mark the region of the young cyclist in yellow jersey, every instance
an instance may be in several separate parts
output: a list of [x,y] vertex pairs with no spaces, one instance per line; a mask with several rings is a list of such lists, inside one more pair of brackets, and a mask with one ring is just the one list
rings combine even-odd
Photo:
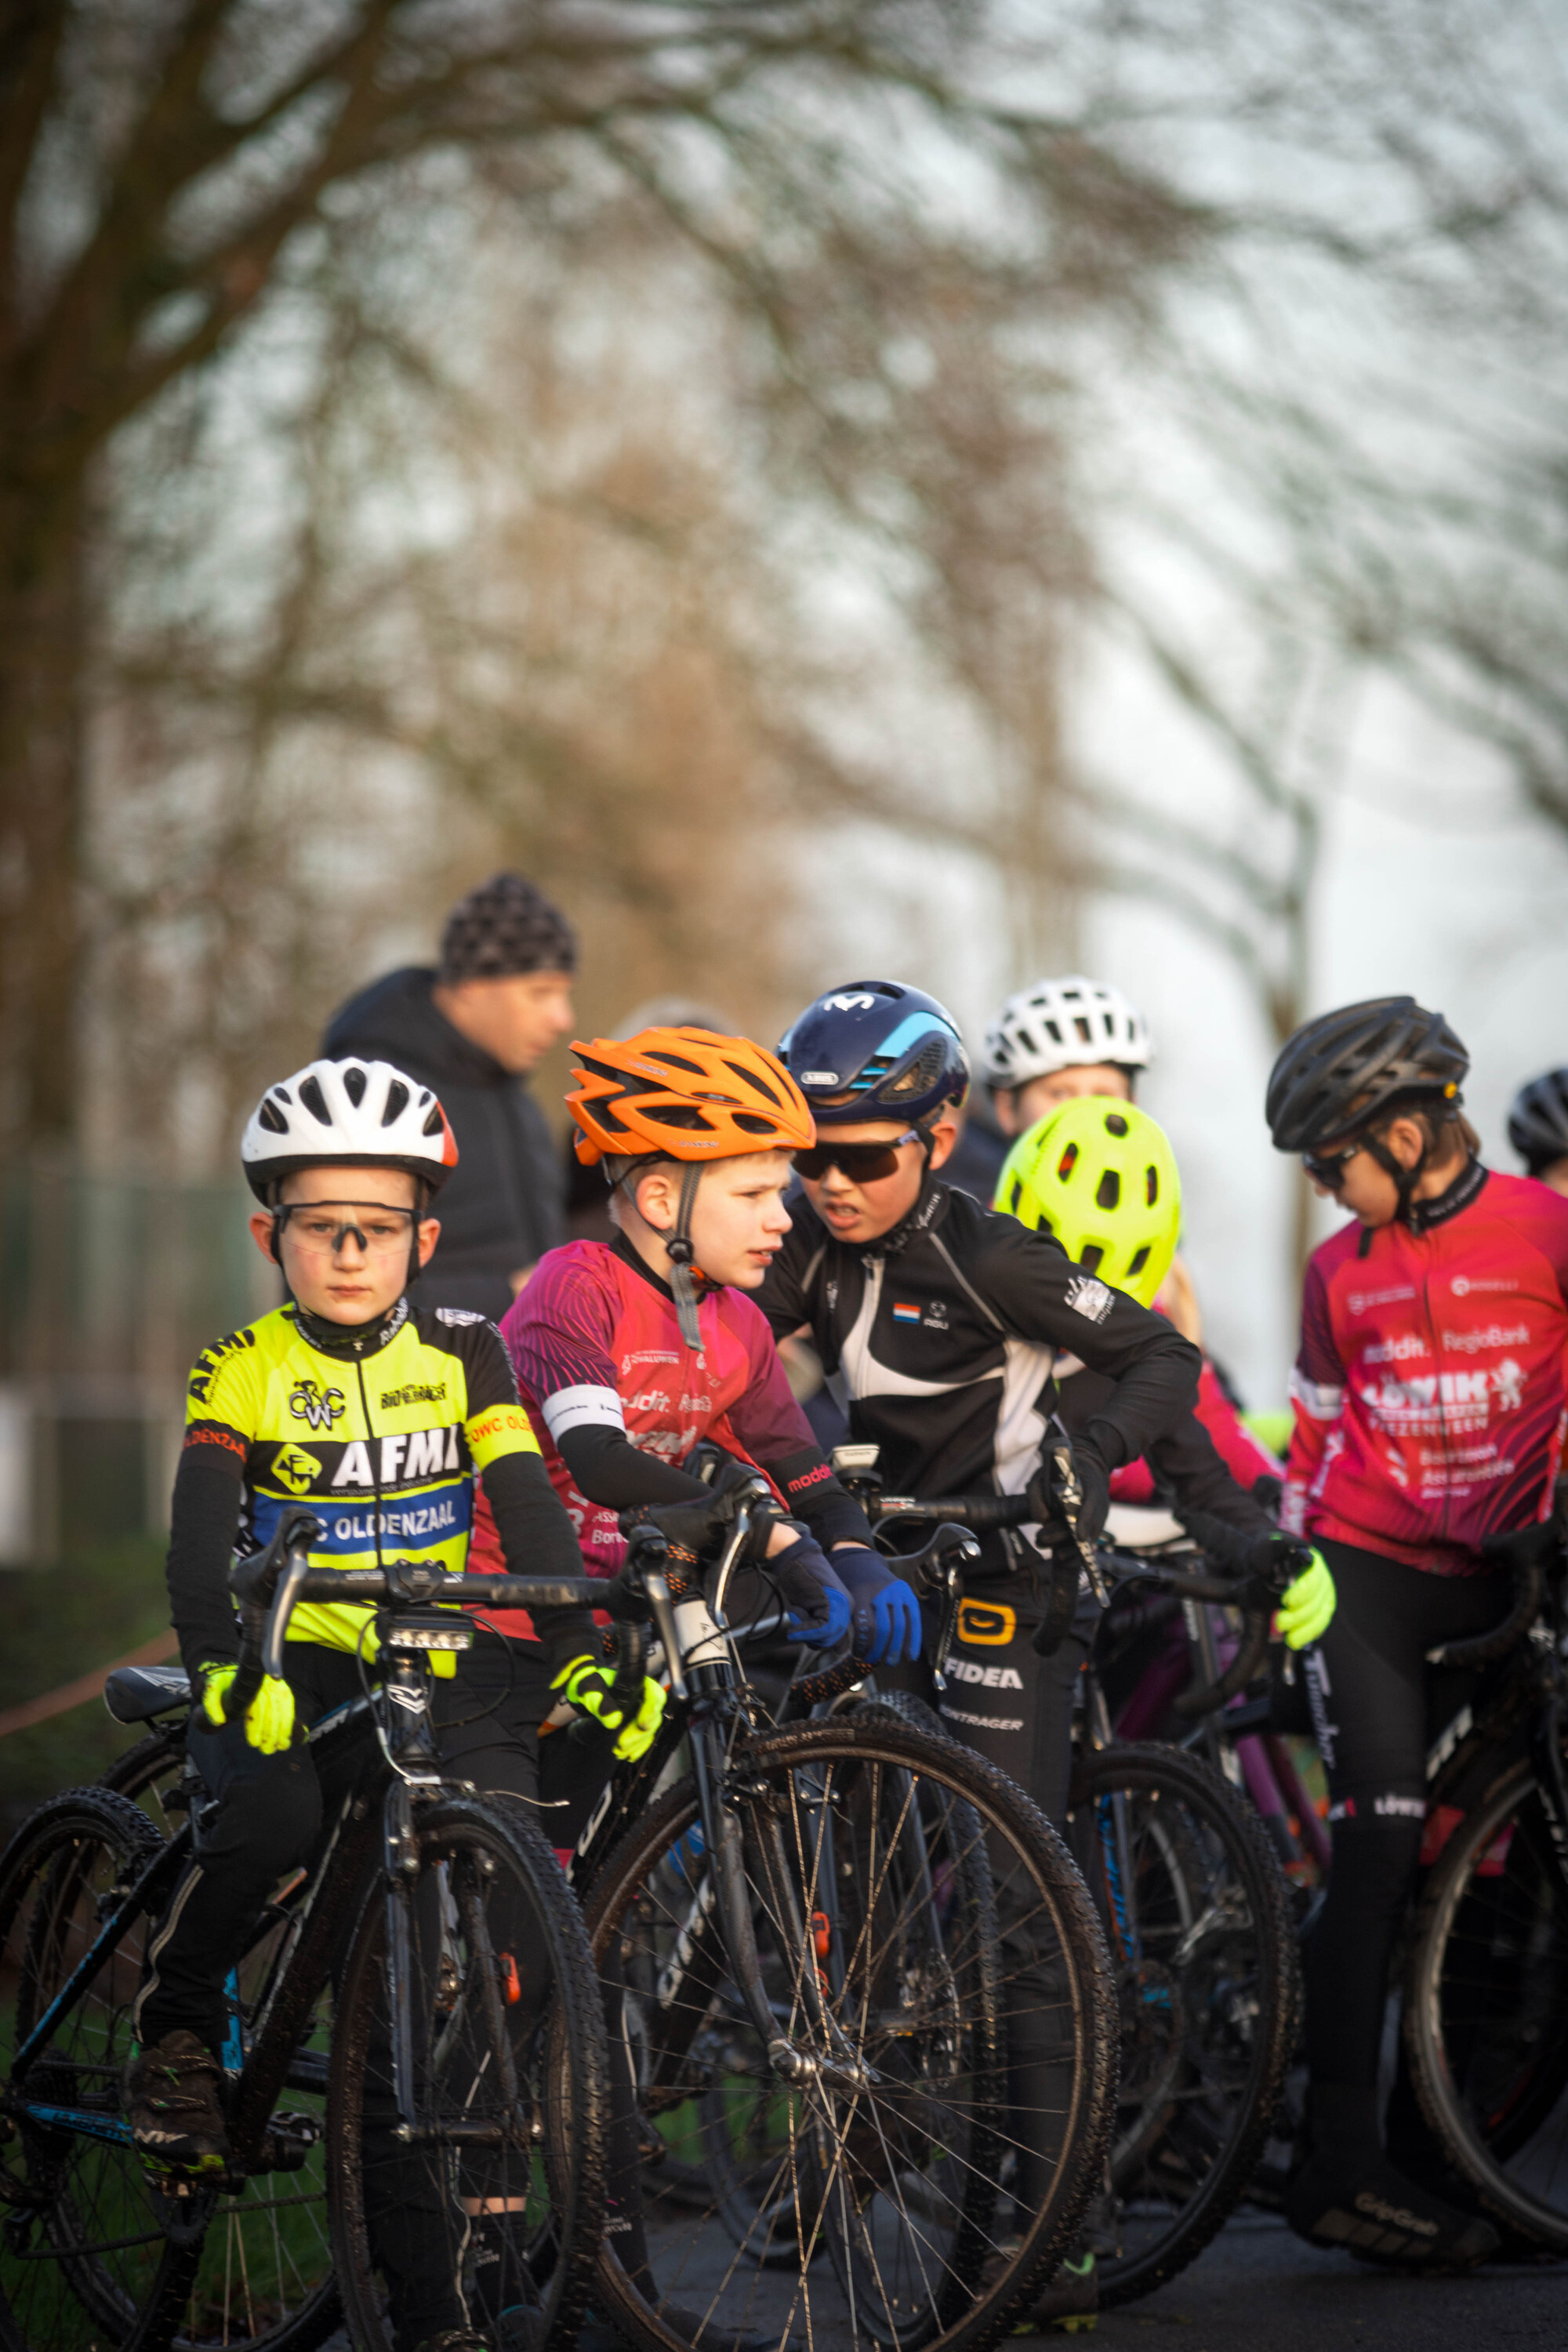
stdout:
[[[265,1095],[241,1146],[247,1176],[263,1206],[251,1220],[257,1244],[281,1267],[289,1303],[207,1349],[191,1374],[185,1444],[175,1485],[168,1570],[174,1620],[197,1699],[187,1751],[208,1792],[195,1853],[153,1937],[135,2021],[141,2047],[127,2070],[126,2101],[134,2143],[149,2158],[190,2169],[221,2170],[227,2155],[218,2059],[225,1980],[279,1875],[306,1859],[336,1790],[323,1789],[301,1734],[311,1722],[358,1695],[375,1646],[373,1611],[345,1602],[300,1606],[290,1622],[286,1674],[268,1679],[239,1721],[228,1715],[239,1643],[226,1577],[234,1551],[266,1544],[289,1503],[310,1506],[323,1525],[313,1564],[345,1569],[398,1556],[461,1570],[467,1550],[475,1472],[481,1469],[508,1565],[520,1572],[574,1576],[580,1568],[572,1529],[551,1489],[498,1332],[477,1314],[413,1307],[406,1287],[434,1249],[440,1227],[427,1210],[457,1152],[436,1096],[384,1063],[318,1062]],[[386,2192],[374,2219],[374,2256],[387,2281],[397,2350],[479,2345],[446,2261],[442,2218],[424,2228],[425,2167],[403,2163],[389,2144],[375,2158]],[[561,1664],[598,1650],[585,1612],[551,1628]],[[367,2147],[381,2128],[367,2116]]]

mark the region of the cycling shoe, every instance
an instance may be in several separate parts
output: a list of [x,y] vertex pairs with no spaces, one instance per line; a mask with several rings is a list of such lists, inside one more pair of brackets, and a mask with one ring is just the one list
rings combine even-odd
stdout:
[[1080,2242],[1064,2260],[1043,2291],[1032,2301],[1024,2317],[1013,2324],[1011,2332],[1015,2336],[1041,2335],[1052,2329],[1066,2333],[1090,2332],[1096,2329],[1100,2298],[1097,2258],[1093,2250]]
[[123,2099],[134,2146],[142,2156],[184,2170],[217,2173],[226,2168],[230,2152],[221,2099],[222,2072],[211,2051],[193,2032],[177,2029],[155,2044],[141,2051],[126,2065],[123,2081]]
[[1438,2271],[1467,2271],[1497,2252],[1500,2234],[1488,2221],[1455,2209],[1398,2171],[1381,2152],[1367,2152],[1350,2161],[1342,2156],[1312,2155],[1292,2182],[1286,2203],[1286,2219],[1296,2234],[1318,2246],[1336,2247],[1376,2263]]

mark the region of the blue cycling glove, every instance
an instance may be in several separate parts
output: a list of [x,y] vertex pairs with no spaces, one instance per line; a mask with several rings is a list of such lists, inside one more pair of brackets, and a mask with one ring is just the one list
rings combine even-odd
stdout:
[[921,1622],[919,1600],[910,1585],[892,1572],[883,1556],[867,1547],[837,1547],[832,1556],[832,1566],[847,1591],[851,1601],[854,1654],[865,1663],[893,1665],[917,1661],[921,1649]]
[[849,1628],[851,1611],[850,1598],[820,1548],[811,1537],[803,1533],[795,1542],[766,1559],[763,1571],[775,1580],[789,1612],[785,1625],[791,1636],[807,1646],[823,1650],[839,1645]]

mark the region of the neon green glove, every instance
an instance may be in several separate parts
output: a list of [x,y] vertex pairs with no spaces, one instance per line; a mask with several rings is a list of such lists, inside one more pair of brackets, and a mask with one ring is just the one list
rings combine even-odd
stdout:
[[649,1748],[658,1729],[666,1707],[666,1693],[661,1684],[645,1676],[638,1710],[628,1723],[622,1703],[614,1696],[614,1672],[587,1654],[574,1660],[552,1680],[552,1688],[563,1689],[567,1701],[598,1722],[606,1731],[619,1731],[614,1752],[619,1760],[636,1760]]
[[1319,1551],[1313,1549],[1310,1565],[1289,1585],[1281,1598],[1275,1620],[1279,1631],[1292,1650],[1300,1651],[1319,1640],[1332,1620],[1338,1601],[1331,1574]]
[[[267,1756],[289,1748],[295,1726],[295,1702],[291,1687],[283,1678],[267,1675],[245,1713],[244,1727],[247,1744]],[[236,1664],[203,1665],[201,1706],[207,1722],[216,1728],[228,1721],[226,1701],[238,1669]]]

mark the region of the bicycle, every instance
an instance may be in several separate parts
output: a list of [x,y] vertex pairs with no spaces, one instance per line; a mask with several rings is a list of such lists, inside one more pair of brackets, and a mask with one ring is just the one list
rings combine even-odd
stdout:
[[[516,1809],[443,1780],[430,1733],[427,1657],[472,1638],[464,1620],[427,1608],[421,1570],[395,1561],[376,1575],[381,1682],[309,1733],[318,1763],[349,1784],[318,1853],[266,1908],[232,1977],[226,2063],[232,2165],[221,2179],[146,2170],[121,2112],[121,2084],[146,1940],[200,1835],[202,1806],[168,1839],[122,1789],[73,1789],[37,1810],[0,1859],[0,1967],[6,2018],[0,2105],[0,2200],[5,2207],[0,2340],[8,2352],[78,2352],[108,2340],[128,2352],[242,2342],[275,2352],[310,2352],[344,2320],[363,2352],[390,2345],[384,2310],[386,2268],[422,2248],[486,2307],[510,2306],[503,2341],[570,2345],[584,2310],[604,2214],[607,2065],[602,2003],[580,1916],[541,1831]],[[341,1598],[342,1578],[308,1566],[318,1526],[303,1510],[286,1513],[272,1545],[232,1571],[246,1632],[235,1708],[280,1664],[289,1606],[308,1587]],[[120,1691],[142,1717],[184,1703],[173,1677]],[[495,1583],[560,1601],[560,1585],[472,1579],[467,1597],[493,1602]],[[169,1733],[141,1742],[142,1769],[167,1778]],[[473,2264],[500,2235],[503,2275],[479,2279]],[[380,2224],[395,2200],[397,2231]]]
[[1568,2254],[1568,1773],[1563,1716],[1568,1655],[1568,1481],[1562,1481],[1548,1520],[1488,1544],[1488,1558],[1514,1569],[1515,1592],[1508,1615],[1491,1633],[1432,1652],[1432,1664],[1482,1671],[1477,1691],[1436,1740],[1428,1759],[1425,1886],[1415,1909],[1404,1979],[1404,2039],[1419,2107],[1448,2162],[1469,2181],[1488,2211],[1531,2248]]
[[[617,1769],[584,1831],[572,1866],[597,1963],[615,1990],[635,2106],[645,2256],[612,2234],[601,2252],[595,2307],[647,2352],[813,2342],[903,2352],[966,2352],[991,2343],[1061,2256],[1100,2172],[1113,2084],[1115,2031],[1102,1937],[1080,1879],[1058,1836],[1006,1778],[966,1751],[874,1707],[775,1724],[741,1664],[740,1641],[766,1634],[779,1612],[731,1627],[725,1608],[766,1498],[754,1475],[708,1503],[625,1514],[626,1565],[595,1591],[624,1642],[652,1627],[672,1690],[665,1724],[647,1757]],[[1056,2111],[1023,2119],[1020,2144],[1006,2077],[1010,2033],[1030,2032],[1032,2002]],[[792,1705],[803,1713],[845,1701],[869,1669],[852,1658],[795,1684]],[[968,1538],[948,1528],[902,1571],[944,1586]],[[1020,2205],[1021,2167],[1034,2162],[1048,2176]]]
[[[1095,1654],[1118,1738],[1157,1738],[1200,1753],[1256,1811],[1292,1892],[1300,1937],[1308,1935],[1321,1906],[1331,1857],[1328,1832],[1279,1724],[1279,1695],[1298,1717],[1303,1735],[1310,1731],[1306,1697],[1293,1659],[1285,1658],[1283,1692],[1241,1688],[1224,1680],[1242,1648],[1231,1609],[1168,1595],[1119,1600],[1100,1629]],[[1164,1513],[1123,1513],[1168,1522],[1168,1529],[1146,1539],[1119,1533],[1118,1549],[1153,1559],[1190,1549],[1191,1538]]]
[[[1244,2195],[1278,2108],[1299,2032],[1301,1990],[1289,1892],[1258,1819],[1205,1759],[1164,1744],[1116,1738],[1092,1654],[1080,1695],[1067,1833],[1107,1930],[1120,2000],[1120,2086],[1110,2153],[1110,2217],[1098,2223],[1100,2304],[1110,2306],[1135,2300],[1179,2273],[1204,2251]],[[1190,1713],[1215,1712],[1247,1685],[1266,1654],[1274,1594],[1206,1573],[1195,1550],[1145,1557],[1103,1541],[1085,1546],[1077,1536],[1078,1493],[1066,1444],[1047,1448],[1041,1486],[1026,1495],[924,1498],[880,1495],[864,1448],[834,1458],[879,1526],[939,1519],[979,1531],[1045,1522],[1054,1529],[1053,1595],[1037,1641],[1054,1644],[1067,1634],[1083,1574],[1103,1604],[1116,1592],[1152,1589],[1184,1606],[1242,1605],[1242,1635],[1232,1664],[1186,1697]],[[931,1650],[940,1693],[955,1621],[950,1613]]]

